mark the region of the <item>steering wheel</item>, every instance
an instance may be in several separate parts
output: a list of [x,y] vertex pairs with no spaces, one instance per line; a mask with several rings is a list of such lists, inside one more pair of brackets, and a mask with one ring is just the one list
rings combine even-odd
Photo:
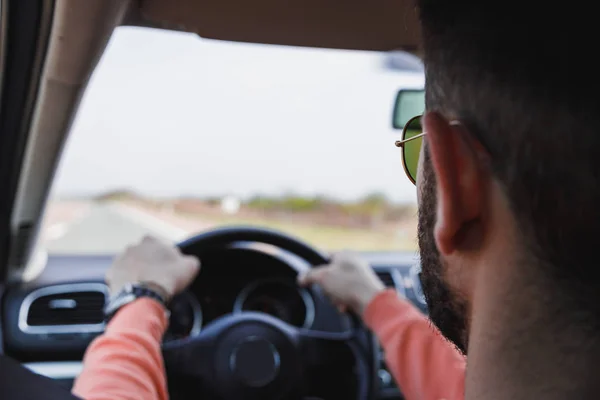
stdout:
[[[324,360],[332,360],[342,346],[351,349],[355,357],[357,369],[357,400],[368,400],[374,398],[374,386],[375,366],[373,361],[372,340],[358,341],[359,328],[355,321],[352,330],[345,333],[318,332],[294,327],[270,315],[254,312],[244,312],[222,316],[204,328],[198,335],[163,344],[163,354],[170,387],[178,384],[172,382],[186,382],[185,398],[212,398],[226,400],[240,400],[299,399],[308,398],[303,390],[308,382],[306,371]],[[326,257],[305,243],[281,233],[259,228],[242,227],[218,229],[192,237],[179,245],[183,253],[200,256],[209,251],[229,246],[237,242],[252,242],[272,245],[301,257],[314,267],[328,262]]]

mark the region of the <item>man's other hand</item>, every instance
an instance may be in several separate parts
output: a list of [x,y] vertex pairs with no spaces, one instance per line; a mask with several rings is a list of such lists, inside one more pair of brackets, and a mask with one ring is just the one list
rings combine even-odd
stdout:
[[164,243],[153,237],[147,236],[138,244],[127,248],[123,253],[118,256],[106,275],[106,280],[112,294],[117,293],[127,284],[141,283],[153,286],[168,299],[179,293],[193,281],[199,272],[200,262],[196,257],[182,254],[178,248],[170,244]]
[[334,256],[329,265],[319,267],[311,269],[307,273],[299,275],[298,280],[299,284],[303,286],[314,284],[320,285],[324,291],[342,312],[349,308],[351,310],[361,316],[369,303],[376,295],[385,289],[385,285],[381,281],[369,265],[358,257],[348,253],[343,253]]

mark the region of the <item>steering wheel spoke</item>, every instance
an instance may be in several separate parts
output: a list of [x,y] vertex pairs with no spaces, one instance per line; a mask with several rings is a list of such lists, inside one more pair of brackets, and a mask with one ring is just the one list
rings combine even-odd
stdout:
[[299,330],[297,333],[298,345],[304,366],[308,368],[330,362],[335,362],[340,353],[348,350],[348,342],[349,338],[345,335],[326,332],[320,332],[304,330]]
[[218,388],[215,384],[214,359],[215,361],[214,346],[219,332],[209,327],[201,335],[173,341],[163,344],[162,351],[170,393],[172,399],[189,398],[189,392],[202,393],[202,398],[214,398],[213,394],[218,392]]
[[166,368],[169,375],[184,375],[210,381],[212,377],[212,367],[211,362],[214,357],[213,351],[214,341],[214,337],[204,334],[197,337],[181,339],[173,341],[163,344],[162,351]]

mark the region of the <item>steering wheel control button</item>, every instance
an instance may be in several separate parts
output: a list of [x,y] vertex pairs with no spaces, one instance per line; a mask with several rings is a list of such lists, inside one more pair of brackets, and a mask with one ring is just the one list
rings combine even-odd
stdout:
[[255,336],[251,336],[241,342],[233,351],[230,357],[230,369],[246,386],[254,388],[260,388],[268,385],[276,378],[280,368],[280,357],[279,353],[273,344],[266,339]]

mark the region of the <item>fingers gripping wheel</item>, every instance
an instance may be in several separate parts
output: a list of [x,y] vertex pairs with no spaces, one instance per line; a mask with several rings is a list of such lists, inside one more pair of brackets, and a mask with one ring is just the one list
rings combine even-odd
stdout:
[[[244,312],[224,316],[205,327],[199,335],[163,344],[163,352],[172,398],[197,398],[201,393],[203,398],[252,400],[287,399],[303,399],[303,389],[307,387],[307,370],[322,360],[334,360],[341,347],[356,348],[354,334],[345,335],[315,332],[295,327],[269,315],[252,312]],[[324,256],[306,244],[277,232],[254,228],[228,228],[202,234],[186,241],[180,245],[183,252],[201,257],[203,253],[238,242],[257,242],[273,245],[297,255],[315,266],[324,264],[328,261]],[[358,393],[356,399],[365,400],[372,398],[373,389],[374,363],[364,348],[354,352],[357,364],[363,372],[359,374]]]

